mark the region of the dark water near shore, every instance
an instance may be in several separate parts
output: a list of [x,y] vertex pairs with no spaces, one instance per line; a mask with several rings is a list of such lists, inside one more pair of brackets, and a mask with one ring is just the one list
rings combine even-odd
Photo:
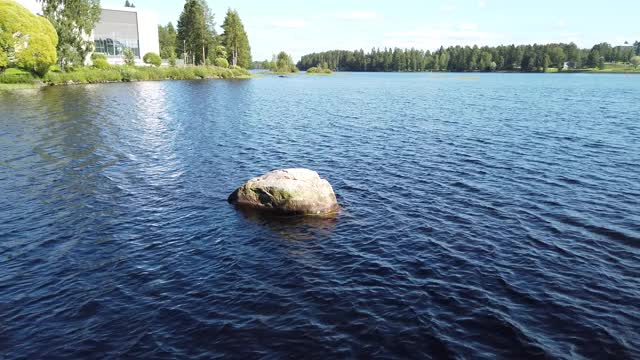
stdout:
[[[640,356],[640,77],[619,75],[421,74],[350,74],[327,77],[270,77],[241,81],[152,82],[48,88],[34,91],[0,92],[0,358],[186,357],[293,358],[587,358],[622,359]],[[226,196],[246,179],[280,166],[313,168],[333,184],[345,211],[335,220],[274,220],[241,215],[225,202]]]

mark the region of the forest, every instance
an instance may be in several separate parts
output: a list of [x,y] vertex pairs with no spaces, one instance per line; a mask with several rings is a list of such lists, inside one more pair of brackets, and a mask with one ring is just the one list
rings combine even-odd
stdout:
[[374,48],[365,53],[362,49],[354,51],[337,50],[314,53],[302,56],[297,66],[302,71],[326,62],[330,69],[337,71],[405,72],[436,71],[464,72],[471,71],[501,71],[546,72],[551,68],[562,70],[593,68],[604,69],[606,64],[617,63],[632,64],[637,68],[640,63],[640,42],[636,41],[633,45],[613,46],[607,43],[600,43],[589,49],[581,49],[574,43],[563,43],[524,45],[508,45],[492,47],[464,46],[441,47],[435,52],[414,49],[386,48],[382,49]]
[[223,33],[217,34],[215,27],[214,15],[205,0],[186,0],[183,10],[175,27],[170,21],[166,26],[158,25],[158,32],[161,58],[173,61],[177,58],[183,59],[186,65],[213,65],[225,67],[230,65],[248,68],[251,63],[251,51],[246,31],[237,11],[229,9],[226,14],[222,25]]

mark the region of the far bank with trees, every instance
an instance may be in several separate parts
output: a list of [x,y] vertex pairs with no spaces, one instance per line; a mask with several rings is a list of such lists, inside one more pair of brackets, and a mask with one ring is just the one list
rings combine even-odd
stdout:
[[330,69],[340,71],[403,72],[437,71],[460,72],[480,71],[535,72],[565,71],[620,72],[639,71],[640,62],[640,41],[633,44],[615,46],[605,43],[596,44],[591,49],[581,49],[574,43],[564,44],[564,43],[524,45],[511,45],[492,47],[465,46],[441,47],[434,52],[414,49],[386,48],[382,49],[374,48],[367,53],[363,49],[354,51],[338,50],[303,55],[297,65],[300,70],[306,70],[326,62]]

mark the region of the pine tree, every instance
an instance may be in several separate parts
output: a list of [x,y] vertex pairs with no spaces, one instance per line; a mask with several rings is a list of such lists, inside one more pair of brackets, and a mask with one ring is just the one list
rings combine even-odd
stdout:
[[177,25],[177,34],[178,46],[181,50],[181,54],[186,55],[186,62],[196,64],[204,64],[206,58],[205,47],[210,35],[207,29],[205,10],[202,5],[200,0],[187,0],[185,4]]
[[227,13],[222,26],[223,30],[222,38],[222,42],[228,53],[228,59],[231,64],[235,66],[240,66],[246,68],[250,66],[251,62],[251,50],[246,32],[238,14],[237,11],[229,9]]

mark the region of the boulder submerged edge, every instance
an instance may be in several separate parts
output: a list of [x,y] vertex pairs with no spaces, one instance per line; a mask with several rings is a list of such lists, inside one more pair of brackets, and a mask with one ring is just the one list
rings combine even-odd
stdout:
[[290,168],[273,170],[262,175],[249,180],[239,187],[228,196],[227,201],[238,208],[257,210],[279,215],[307,215],[314,216],[333,215],[339,212],[340,208],[332,187],[326,179],[321,179],[317,172],[302,168]]

